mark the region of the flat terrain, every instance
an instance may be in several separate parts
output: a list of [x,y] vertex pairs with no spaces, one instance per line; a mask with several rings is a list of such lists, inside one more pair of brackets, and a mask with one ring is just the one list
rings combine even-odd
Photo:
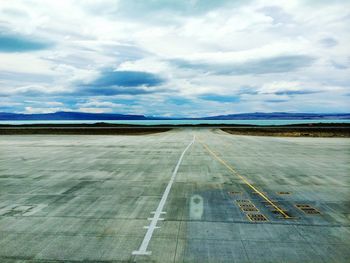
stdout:
[[171,128],[161,127],[148,127],[126,126],[90,124],[91,125],[0,125],[0,135],[41,135],[45,134],[66,135],[144,135],[156,133],[169,131]]
[[[232,135],[217,129],[192,129],[188,128],[153,134],[136,136],[84,135],[0,135],[0,262],[202,262],[350,262],[350,138],[303,138],[267,137]],[[149,226],[162,199],[164,191],[169,183],[172,187],[168,195],[159,221],[150,238],[147,249],[152,255],[132,255],[133,251],[139,250],[148,230],[143,226]],[[181,164],[178,158],[184,153]],[[267,221],[251,221],[255,218]]]
[[296,125],[272,126],[257,126],[235,127],[225,127],[221,129],[224,131],[232,134],[241,135],[269,136],[295,137],[343,137],[350,138],[350,124],[345,123],[339,124],[331,123],[333,124],[322,123],[314,124],[310,124]]
[[0,124],[0,135],[20,135],[43,134],[68,135],[143,135],[168,131],[174,128],[188,128],[221,129],[226,132],[237,135],[270,136],[295,137],[335,137],[350,138],[350,123],[309,123],[303,124],[281,125],[264,126],[258,125],[223,124],[194,124],[168,125],[164,124],[160,125],[141,125],[119,124],[115,124],[100,122],[99,123],[89,124],[22,124],[18,125],[4,124]]

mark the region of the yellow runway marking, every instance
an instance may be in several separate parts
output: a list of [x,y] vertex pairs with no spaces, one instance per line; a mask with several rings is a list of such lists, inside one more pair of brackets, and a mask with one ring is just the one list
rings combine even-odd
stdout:
[[206,144],[199,140],[206,150],[228,169],[235,175],[239,177],[242,181],[252,189],[259,195],[264,199],[272,206],[286,219],[290,219],[291,217],[287,214],[273,202],[263,193],[260,191],[255,187],[244,177],[237,172],[232,166],[228,164],[210,149]]

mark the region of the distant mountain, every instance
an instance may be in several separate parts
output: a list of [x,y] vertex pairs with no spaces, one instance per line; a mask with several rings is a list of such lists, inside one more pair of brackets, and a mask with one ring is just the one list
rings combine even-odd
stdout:
[[340,113],[336,114],[330,113],[289,113],[281,112],[265,113],[257,112],[255,113],[247,113],[237,114],[223,115],[207,117],[200,118],[198,119],[211,120],[267,120],[271,119],[278,120],[300,120],[329,119],[350,119],[350,113]]
[[33,114],[24,114],[10,113],[0,112],[0,120],[146,120],[147,118],[142,115],[127,115],[119,114],[97,113],[72,112],[57,112],[53,113]]
[[271,119],[276,120],[299,120],[332,119],[350,119],[350,113],[340,113],[336,114],[320,113],[317,114],[313,113],[287,113],[283,112],[263,113],[259,112],[253,113],[231,114],[197,118],[175,118],[149,117],[142,115],[129,115],[109,113],[95,113],[73,112],[61,112],[37,114],[26,114],[12,113],[0,112],[0,120],[163,120],[179,119],[196,120],[267,120]]

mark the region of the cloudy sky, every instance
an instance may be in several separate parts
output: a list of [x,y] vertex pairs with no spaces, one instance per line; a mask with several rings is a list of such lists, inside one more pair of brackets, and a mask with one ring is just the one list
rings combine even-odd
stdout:
[[0,8],[0,111],[34,113],[62,111],[105,112],[170,116],[200,116],[247,112],[269,112],[276,111],[299,112],[350,112],[350,1],[306,0],[302,1],[196,0],[179,1],[141,0],[62,0],[58,1],[36,0],[1,0]]

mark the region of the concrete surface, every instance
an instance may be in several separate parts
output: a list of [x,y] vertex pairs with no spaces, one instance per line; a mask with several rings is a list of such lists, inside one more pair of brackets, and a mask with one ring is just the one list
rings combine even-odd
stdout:
[[[0,262],[210,262],[350,262],[350,182],[349,177],[350,139],[254,137],[230,135],[218,130],[202,129],[198,130],[181,129],[163,133],[141,136],[114,136],[56,135],[0,136]],[[131,253],[138,249],[145,235],[151,214],[157,207],[181,154],[192,139],[196,134],[196,141],[185,154],[164,207],[164,221],[159,221],[147,249],[153,252],[148,256],[136,256]],[[222,160],[292,218],[285,219],[245,182],[214,157],[203,143]],[[242,211],[237,200],[247,200],[258,211],[248,212]],[[308,205],[321,214],[307,214],[295,206],[299,204]],[[246,214],[263,214],[268,221],[251,222]],[[281,195],[276,192],[290,192]]]

